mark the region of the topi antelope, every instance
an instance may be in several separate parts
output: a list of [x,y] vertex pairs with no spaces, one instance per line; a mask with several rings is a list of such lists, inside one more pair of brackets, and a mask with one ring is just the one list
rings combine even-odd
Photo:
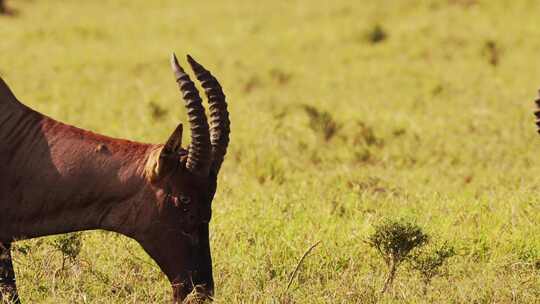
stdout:
[[207,70],[188,55],[187,59],[208,98],[210,119],[209,125],[198,91],[173,54],[171,64],[186,106],[191,130],[191,144],[185,149],[181,147],[182,123],[178,126],[164,145],[145,144],[103,136],[58,122],[31,109],[19,102],[4,82],[0,78],[0,300],[8,298],[19,303],[10,251],[11,243],[18,240],[85,230],[100,229],[117,232],[136,240],[157,263],[172,285],[174,303],[181,303],[194,289],[205,298],[211,298],[214,288],[209,238],[209,224],[211,217],[211,205],[217,186],[217,177],[228,146],[230,127],[225,96],[219,83]]
[[534,113],[536,117],[537,132],[540,133],[540,89],[538,92],[538,96],[535,100],[536,107],[536,111]]

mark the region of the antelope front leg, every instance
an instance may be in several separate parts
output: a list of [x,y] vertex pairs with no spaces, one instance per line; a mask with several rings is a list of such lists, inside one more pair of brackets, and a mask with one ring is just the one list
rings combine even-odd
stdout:
[[11,243],[0,243],[0,303],[11,303],[20,304],[20,300],[17,293],[15,277],[11,255]]

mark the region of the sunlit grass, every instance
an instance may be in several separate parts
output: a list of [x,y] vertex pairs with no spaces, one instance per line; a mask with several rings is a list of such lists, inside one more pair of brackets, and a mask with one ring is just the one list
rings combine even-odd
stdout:
[[[392,1],[165,1],[7,1],[18,14],[0,18],[0,74],[26,104],[54,118],[111,136],[161,143],[185,115],[168,63],[170,52],[189,53],[207,66],[220,79],[229,99],[232,124],[231,146],[220,177],[211,228],[216,285],[216,303],[357,303],[381,301],[391,303],[532,303],[540,299],[540,139],[535,131],[532,102],[540,83],[540,28],[537,14],[540,4],[535,1],[476,1],[472,0]],[[26,303],[163,303],[170,297],[168,284],[155,265],[133,241],[110,233],[85,232],[80,256],[61,270],[63,256],[52,246],[54,237],[20,242],[14,255],[21,294]],[[379,293],[385,277],[385,265],[365,242],[375,223],[384,218],[413,218],[422,228],[455,246],[457,255],[450,260],[447,276],[434,279],[426,296],[421,278],[404,268],[398,273],[392,290],[382,297]],[[320,239],[322,243],[306,258],[290,288],[285,292],[290,275],[305,250]]]

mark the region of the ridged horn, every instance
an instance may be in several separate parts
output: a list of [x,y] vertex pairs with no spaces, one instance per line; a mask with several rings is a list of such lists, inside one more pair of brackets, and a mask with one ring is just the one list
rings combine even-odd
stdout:
[[538,128],[538,133],[540,133],[540,89],[538,92],[538,96],[539,96],[535,101],[536,106],[537,110],[534,113],[536,117],[536,124]]
[[171,60],[172,69],[186,105],[187,113],[190,124],[191,134],[191,142],[188,149],[188,157],[186,165],[187,169],[191,172],[198,175],[208,175],[211,159],[211,150],[209,128],[201,98],[194,84],[191,80],[188,75],[179,64],[175,54],[173,52]]
[[226,99],[221,86],[214,76],[200,64],[193,59],[189,54],[187,60],[201,84],[208,99],[210,118],[210,128],[212,152],[212,161],[210,170],[217,175],[226,154],[229,141],[230,127],[229,113],[227,109]]

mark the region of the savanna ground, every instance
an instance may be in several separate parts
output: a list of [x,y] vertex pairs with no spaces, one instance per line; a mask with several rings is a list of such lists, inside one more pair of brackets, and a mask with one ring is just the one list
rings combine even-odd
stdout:
[[[415,1],[171,1],[40,1],[20,0],[7,3],[17,14],[0,18],[0,73],[24,103],[54,118],[108,135],[150,142],[163,142],[179,121],[187,119],[167,62],[171,52],[192,54],[216,74],[227,92],[233,125],[230,149],[220,177],[211,229],[216,285],[216,303],[532,303],[540,301],[540,138],[535,131],[532,102],[540,85],[540,1],[419,0]],[[107,232],[84,232],[81,253],[74,259],[65,261],[59,246],[65,237],[51,237],[19,242],[14,255],[21,297],[27,303],[162,303],[170,299],[169,285],[163,275],[133,240]],[[433,280],[425,295],[420,277],[406,266],[400,269],[392,289],[382,296],[379,292],[386,272],[385,263],[366,242],[376,223],[385,218],[405,218],[418,224],[435,239],[449,242],[458,254],[449,260],[444,275]],[[307,256],[289,290],[285,290],[291,273],[306,249],[319,240],[323,242]]]

